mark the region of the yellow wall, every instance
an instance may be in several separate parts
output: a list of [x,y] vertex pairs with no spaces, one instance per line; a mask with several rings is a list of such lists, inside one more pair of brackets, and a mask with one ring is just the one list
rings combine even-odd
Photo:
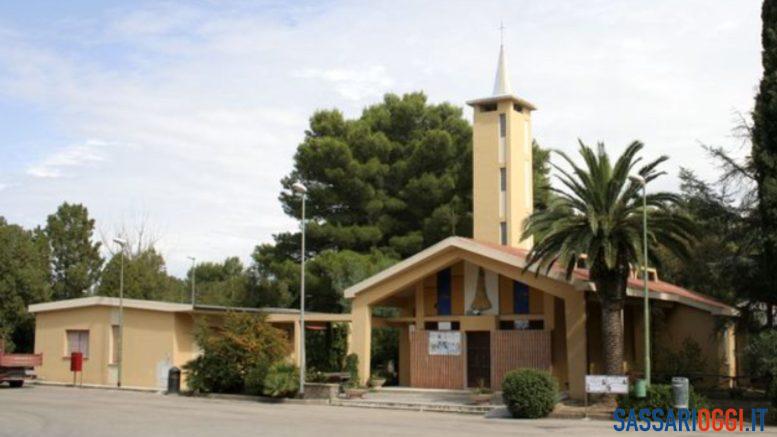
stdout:
[[[531,239],[521,243],[520,238],[522,222],[533,210],[532,197],[532,160],[530,122],[530,112],[525,109],[521,112],[514,111],[512,99],[497,101],[497,111],[483,112],[480,105],[474,107],[473,140],[473,204],[474,238],[480,241],[500,244],[500,222],[506,221],[508,236],[507,242],[511,247],[531,247]],[[507,122],[505,159],[500,163],[499,150],[499,114],[505,114]],[[500,216],[500,167],[507,168],[507,189],[505,214]]]
[[72,374],[70,370],[70,359],[67,348],[66,330],[89,330],[89,356],[84,360],[83,375],[83,382],[89,384],[106,384],[108,377],[108,370],[107,365],[109,352],[109,343],[110,309],[106,307],[94,307],[75,310],[66,310],[36,314],[35,347],[35,353],[43,354],[43,364],[35,370],[40,379],[59,382],[72,382]]
[[[36,313],[35,351],[43,354],[43,365],[37,369],[40,378],[48,381],[72,383],[66,337],[66,330],[89,330],[89,355],[84,364],[83,380],[84,384],[114,385],[117,374],[117,365],[110,362],[112,342],[111,325],[118,325],[118,309],[105,306],[88,307]],[[127,387],[157,388],[157,364],[165,361],[179,368],[194,357],[197,352],[193,339],[193,323],[190,315],[130,308],[124,308],[124,317],[122,385]]]
[[[688,338],[699,344],[704,362],[707,364],[706,373],[734,376],[736,372],[735,339],[733,325],[726,330],[722,329],[715,317],[708,312],[688,306],[678,304],[665,311],[665,318],[660,330],[656,335],[656,347],[661,347],[676,351],[681,349],[684,340]],[[720,381],[705,381],[711,385]]]

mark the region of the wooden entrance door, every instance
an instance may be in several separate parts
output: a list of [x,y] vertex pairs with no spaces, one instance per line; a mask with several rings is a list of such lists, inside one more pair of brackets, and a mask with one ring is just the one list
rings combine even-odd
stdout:
[[490,332],[486,331],[479,331],[475,332],[467,332],[467,383],[468,387],[477,387],[482,384],[486,387],[490,387],[491,373],[491,361]]

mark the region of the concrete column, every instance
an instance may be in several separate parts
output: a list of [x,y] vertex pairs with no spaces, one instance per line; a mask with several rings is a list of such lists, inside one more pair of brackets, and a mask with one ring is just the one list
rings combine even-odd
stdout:
[[356,298],[352,304],[352,321],[353,335],[352,333],[353,344],[352,351],[358,355],[359,359],[359,374],[362,384],[366,384],[369,379],[371,372],[370,364],[371,358],[371,343],[372,321],[371,308],[364,302]]
[[585,306],[585,292],[581,291],[578,293],[573,293],[564,298],[566,334],[567,360],[567,365],[570,397],[574,399],[583,399],[585,396],[585,376],[587,372],[586,304]]
[[300,365],[301,349],[300,351],[301,343],[301,330],[300,328],[301,324],[299,320],[296,320],[293,324],[293,362],[298,368]]

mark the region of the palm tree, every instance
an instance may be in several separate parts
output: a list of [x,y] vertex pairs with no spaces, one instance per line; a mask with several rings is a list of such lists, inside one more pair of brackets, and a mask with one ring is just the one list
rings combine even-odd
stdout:
[[[642,218],[643,210],[640,184],[628,179],[642,159],[636,156],[643,147],[642,142],[632,142],[613,165],[601,142],[596,151],[580,142],[580,151],[585,163],[585,168],[578,167],[564,152],[554,151],[571,166],[571,172],[555,165],[558,180],[564,189],[552,188],[553,198],[547,209],[535,212],[525,221],[522,239],[534,235],[537,242],[528,254],[526,270],[536,265],[538,275],[541,270],[548,272],[555,264],[563,267],[570,280],[579,257],[586,253],[591,280],[595,285],[602,312],[602,334],[606,374],[616,375],[623,373],[623,329],[621,317],[629,274],[633,265],[643,265],[642,246]],[[649,258],[655,259],[655,251],[662,247],[681,257],[687,256],[687,248],[694,236],[693,224],[687,217],[677,212],[679,197],[671,193],[661,192],[647,195]],[[663,156],[639,168],[636,173],[648,183],[662,175],[656,168],[668,158]]]

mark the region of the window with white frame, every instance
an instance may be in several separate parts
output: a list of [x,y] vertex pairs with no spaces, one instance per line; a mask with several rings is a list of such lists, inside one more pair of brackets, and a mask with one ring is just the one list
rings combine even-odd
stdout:
[[66,330],[67,338],[67,355],[70,356],[74,352],[81,352],[84,358],[88,358],[89,354],[89,330]]

